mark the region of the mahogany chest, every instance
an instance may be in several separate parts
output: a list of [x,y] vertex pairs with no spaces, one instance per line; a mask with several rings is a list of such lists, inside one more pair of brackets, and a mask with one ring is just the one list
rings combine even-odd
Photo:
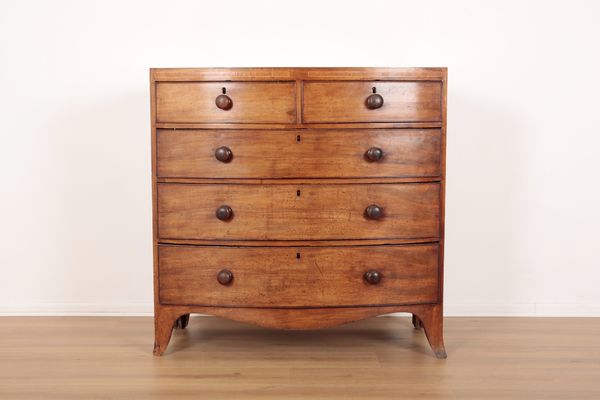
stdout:
[[190,313],[210,314],[273,328],[308,329],[327,327],[377,315],[395,312],[412,312],[414,328],[423,328],[436,357],[446,357],[442,334],[445,163],[447,70],[443,68],[213,68],[205,69],[151,69],[151,99],[155,333],[154,354],[161,355],[167,347],[173,328],[186,328]]

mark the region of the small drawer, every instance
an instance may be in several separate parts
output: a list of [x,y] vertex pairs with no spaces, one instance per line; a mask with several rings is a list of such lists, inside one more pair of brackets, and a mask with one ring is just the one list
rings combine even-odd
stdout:
[[438,238],[439,234],[440,183],[373,184],[195,184],[159,183],[158,188],[158,236],[165,239],[276,240],[311,240]]
[[411,122],[440,122],[442,118],[442,82],[427,82],[351,81],[349,82],[305,82],[303,88],[303,122],[308,123]]
[[389,246],[316,247],[261,247],[159,246],[159,298],[161,304],[175,304],[240,307],[320,307],[413,304],[437,302],[438,296],[438,244]]
[[347,130],[265,131],[207,130],[157,130],[157,173],[159,177],[204,178],[342,178],[365,177],[434,177],[440,175],[441,133],[440,129],[394,129],[375,129],[371,130]]
[[157,122],[183,123],[280,123],[284,124],[296,122],[296,105],[295,82],[161,82],[156,85],[156,114]]

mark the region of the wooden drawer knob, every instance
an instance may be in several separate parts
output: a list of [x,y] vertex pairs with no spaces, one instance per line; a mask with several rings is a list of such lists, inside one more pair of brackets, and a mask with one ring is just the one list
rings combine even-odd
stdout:
[[365,210],[365,215],[370,219],[381,219],[383,216],[383,208],[377,205],[369,205]]
[[216,211],[216,216],[219,220],[224,221],[230,220],[233,216],[233,212],[232,208],[226,205],[221,205]]
[[223,285],[227,285],[231,283],[233,279],[233,274],[230,270],[226,269],[222,269],[224,270],[219,271],[217,275],[217,280],[219,283]]
[[366,101],[366,105],[368,109],[377,109],[382,107],[384,103],[384,99],[381,95],[376,93],[376,89],[374,87],[373,89],[373,94],[367,97]]
[[375,147],[371,147],[373,148],[368,149],[366,153],[366,156],[369,161],[371,161],[375,162],[381,160],[383,156],[383,152],[381,148]]
[[381,275],[378,271],[374,270],[370,270],[364,273],[364,278],[368,283],[373,284],[378,284],[381,280]]
[[222,95],[217,96],[215,100],[215,103],[218,108],[222,110],[227,110],[231,109],[233,105],[233,101],[232,100],[229,96],[225,94],[220,94]]
[[224,163],[227,163],[231,161],[233,156],[232,150],[225,146],[221,146],[215,150],[215,158],[220,161]]

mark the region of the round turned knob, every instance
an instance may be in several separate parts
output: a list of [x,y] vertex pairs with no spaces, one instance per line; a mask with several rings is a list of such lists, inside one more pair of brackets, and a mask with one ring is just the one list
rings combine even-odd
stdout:
[[377,161],[381,160],[383,156],[383,152],[381,148],[375,147],[371,147],[373,148],[368,149],[366,153],[366,156],[368,160],[373,161]]
[[215,158],[220,161],[224,163],[231,161],[233,154],[231,150],[227,147],[223,146],[218,148],[215,151]]
[[379,283],[381,279],[381,275],[378,271],[374,270],[370,270],[366,272],[365,271],[364,278],[368,283],[373,284],[377,284]]
[[215,103],[218,108],[224,110],[228,110],[232,108],[233,104],[233,103],[232,99],[228,96],[224,94],[220,94],[222,95],[217,96],[215,100]]
[[233,216],[233,212],[232,208],[226,205],[221,205],[216,211],[216,216],[219,220],[224,221],[230,220]]
[[217,275],[217,279],[219,283],[223,285],[227,285],[231,283],[233,279],[233,274],[230,270],[226,269],[222,269],[224,270],[219,271]]
[[379,219],[383,217],[383,208],[377,205],[370,205],[365,209],[365,213],[368,218],[373,219]]
[[367,108],[372,109],[377,109],[382,107],[384,102],[384,101],[383,97],[379,94],[375,93],[367,97],[366,102],[366,104]]

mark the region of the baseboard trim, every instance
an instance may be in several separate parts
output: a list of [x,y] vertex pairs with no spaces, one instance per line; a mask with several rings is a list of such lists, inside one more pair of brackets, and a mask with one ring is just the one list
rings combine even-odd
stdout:
[[[450,317],[600,317],[600,304],[543,303],[525,303],[521,304],[444,304],[444,315]],[[0,306],[0,316],[153,316],[153,303],[145,303],[108,304],[96,303],[40,303],[38,304],[28,304]],[[391,316],[405,316],[406,314],[398,313]]]
[[562,303],[525,303],[517,304],[444,304],[444,316],[487,317],[600,317],[600,304]]
[[40,303],[38,304],[29,304],[5,306],[0,306],[0,316],[153,316],[153,303],[126,303],[122,304],[100,303]]

